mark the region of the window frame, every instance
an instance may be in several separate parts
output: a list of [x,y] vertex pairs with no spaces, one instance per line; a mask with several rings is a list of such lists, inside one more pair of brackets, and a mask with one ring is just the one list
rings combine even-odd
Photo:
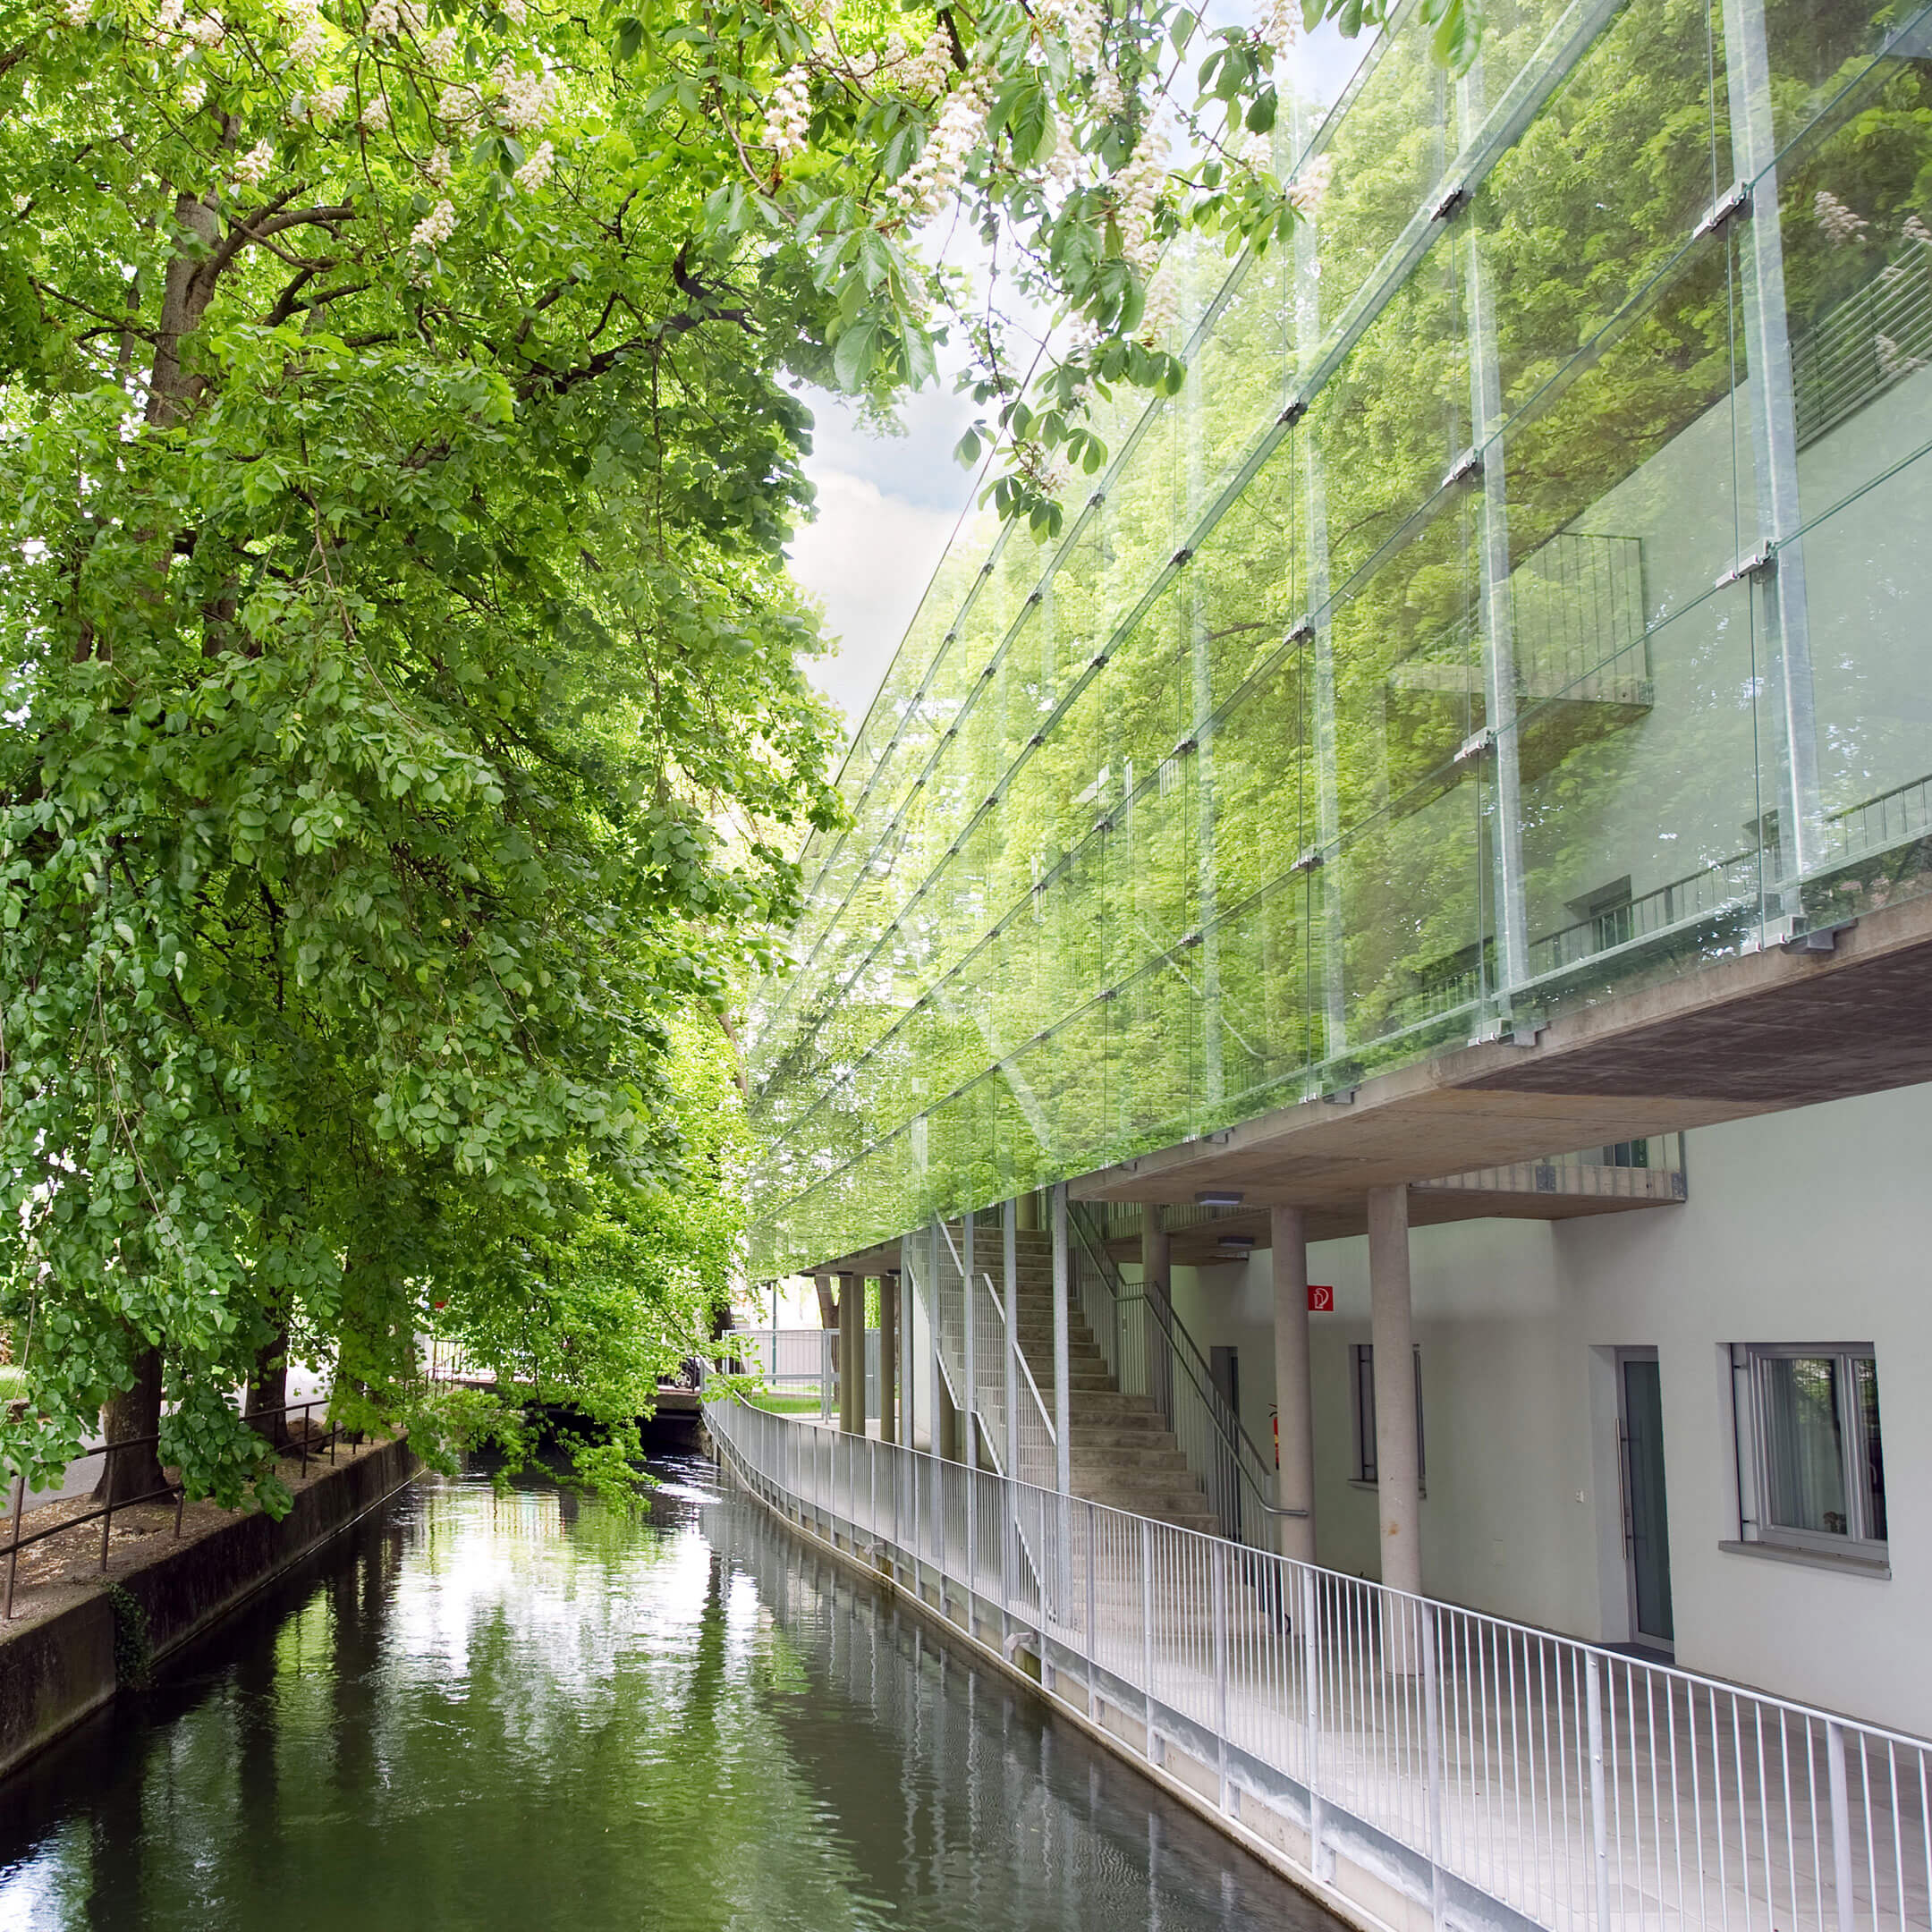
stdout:
[[[1351,1368],[1351,1417],[1352,1434],[1350,1481],[1372,1487],[1378,1483],[1378,1464],[1376,1455],[1373,1367],[1373,1343],[1351,1343],[1349,1358]],[[1426,1451],[1420,1343],[1412,1343],[1419,1495],[1427,1495]]]
[[[1853,1363],[1869,1361],[1877,1387],[1876,1348],[1864,1342],[1809,1342],[1784,1343],[1733,1343],[1731,1350],[1733,1419],[1735,1432],[1740,1539],[1742,1543],[1807,1555],[1844,1558],[1871,1563],[1889,1563],[1889,1537],[1873,1534],[1867,1483],[1860,1464],[1866,1442]],[[1776,1523],[1769,1516],[1772,1488],[1769,1458],[1769,1364],[1790,1360],[1830,1360],[1842,1427],[1840,1446],[1843,1489],[1847,1502],[1847,1530],[1842,1533]],[[1877,1436],[1881,1469],[1883,1465],[1883,1404],[1879,1404]]]

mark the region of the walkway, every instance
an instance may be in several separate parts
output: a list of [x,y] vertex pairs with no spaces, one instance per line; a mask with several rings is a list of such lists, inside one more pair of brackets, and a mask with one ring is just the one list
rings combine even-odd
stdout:
[[714,1404],[709,1418],[737,1472],[774,1503],[877,1560],[985,1641],[1036,1653],[1046,1688],[1288,1858],[1319,1891],[1336,1896],[1338,1857],[1352,1903],[1393,1926],[1435,1924],[1803,1932],[1932,1927],[1932,1745],[1076,1499],[734,1405]]

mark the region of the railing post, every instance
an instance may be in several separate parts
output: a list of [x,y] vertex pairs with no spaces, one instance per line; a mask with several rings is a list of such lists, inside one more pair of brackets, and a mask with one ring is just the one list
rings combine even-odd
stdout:
[[1854,1932],[1853,1867],[1843,1726],[1829,1719],[1825,1725],[1833,1851],[1836,1921],[1840,1932]]
[[13,1499],[4,1609],[4,1619],[12,1620],[18,1551],[23,1509],[25,1482],[23,1470],[16,1475]]
[[1097,1613],[1097,1520],[1095,1504],[1089,1499],[1086,1505],[1087,1527],[1087,1631],[1089,1713],[1089,1720],[1097,1723],[1099,1704],[1097,1679],[1098,1640]]
[[1153,1546],[1152,1523],[1144,1516],[1140,1520],[1140,1544],[1142,1586],[1142,1675],[1144,1697],[1144,1754],[1150,1765],[1158,1762],[1155,1748],[1154,1716],[1154,1656]]
[[1597,1921],[1600,1932],[1606,1932],[1610,1920],[1608,1853],[1601,1684],[1597,1657],[1586,1651],[1581,1658],[1585,1671],[1589,1782]]
[[1228,1614],[1225,1548],[1217,1541],[1208,1542],[1211,1569],[1213,1637],[1217,1697],[1216,1709],[1218,1806],[1224,1814],[1229,1807],[1228,1750],[1229,1708],[1228,1684]]
[[1309,1870],[1319,1880],[1330,1876],[1325,1868],[1324,1842],[1326,1832],[1325,1809],[1319,1788],[1320,1693],[1317,1576],[1311,1567],[1300,1565],[1301,1577],[1301,1606],[1304,1719],[1306,1750],[1305,1773],[1309,1802]]
[[1437,1643],[1439,1626],[1436,1606],[1432,1604],[1420,1605],[1425,1733],[1427,1760],[1428,1850],[1430,1863],[1432,1920],[1439,1932],[1445,1923],[1445,1894],[1443,1868],[1442,1819],[1443,1742],[1440,1725]]

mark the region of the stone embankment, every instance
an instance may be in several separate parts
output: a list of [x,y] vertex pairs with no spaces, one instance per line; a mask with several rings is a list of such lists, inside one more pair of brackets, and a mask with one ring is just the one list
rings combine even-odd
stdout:
[[[55,1567],[27,1588],[25,1555],[13,1621],[0,1625],[0,1777],[109,1702],[122,1688],[408,1483],[418,1467],[404,1439],[337,1445],[335,1462],[314,1456],[304,1473],[292,1459],[281,1470],[295,1497],[291,1512],[278,1522],[258,1512],[225,1511],[207,1503],[188,1505],[177,1540],[173,1504],[136,1505],[114,1514],[106,1572],[100,1570],[100,1523],[80,1524],[44,1548],[63,1553]],[[0,1518],[0,1581],[4,1581],[5,1524]]]

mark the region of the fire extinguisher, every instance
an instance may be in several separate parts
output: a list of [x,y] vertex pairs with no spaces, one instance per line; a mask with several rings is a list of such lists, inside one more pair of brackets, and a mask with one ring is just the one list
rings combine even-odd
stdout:
[[1270,1413],[1273,1439],[1275,1466],[1278,1473],[1280,1468],[1279,1445],[1279,1423],[1278,1406],[1271,1405]]

